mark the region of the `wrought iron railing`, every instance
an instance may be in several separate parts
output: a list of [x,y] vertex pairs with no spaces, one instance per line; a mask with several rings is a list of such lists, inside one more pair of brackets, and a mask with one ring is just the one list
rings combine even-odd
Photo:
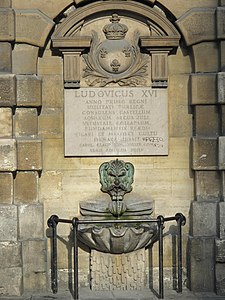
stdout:
[[81,224],[118,224],[157,223],[158,228],[159,264],[159,299],[164,299],[163,260],[163,235],[164,223],[171,221],[176,221],[178,229],[177,238],[178,239],[177,246],[177,254],[178,258],[177,269],[178,278],[177,287],[177,292],[180,293],[182,292],[182,226],[184,226],[186,222],[185,216],[181,213],[177,213],[175,216],[169,217],[164,217],[160,215],[155,219],[143,219],[123,220],[119,219],[111,220],[81,220],[77,218],[69,219],[61,219],[56,215],[52,215],[48,220],[48,226],[52,229],[51,242],[51,286],[53,293],[58,293],[58,279],[57,256],[57,227],[58,223],[65,223],[72,224],[73,230],[73,238],[74,258],[73,262],[74,282],[74,291],[73,296],[75,300],[79,299],[78,278],[78,226]]

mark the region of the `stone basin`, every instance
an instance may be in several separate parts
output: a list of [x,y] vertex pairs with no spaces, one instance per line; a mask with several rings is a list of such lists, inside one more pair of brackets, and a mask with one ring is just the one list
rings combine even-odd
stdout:
[[90,248],[103,252],[115,254],[127,253],[146,247],[156,239],[157,233],[157,225],[153,223],[141,223],[129,225],[123,224],[117,224],[115,219],[115,224],[105,225],[79,225],[78,236],[79,240]]

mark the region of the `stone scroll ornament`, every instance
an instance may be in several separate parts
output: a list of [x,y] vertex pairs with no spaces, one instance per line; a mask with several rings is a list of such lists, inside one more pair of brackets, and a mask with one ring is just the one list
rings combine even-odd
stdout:
[[101,186],[101,191],[110,195],[111,199],[109,204],[108,201],[86,201],[80,204],[80,212],[83,218],[103,220],[114,220],[113,224],[109,225],[105,224],[91,225],[79,225],[79,232],[78,236],[80,241],[91,248],[99,251],[113,253],[126,253],[145,247],[154,241],[157,237],[157,231],[156,224],[152,223],[126,224],[117,224],[116,220],[120,219],[127,220],[145,219],[150,220],[153,210],[151,201],[141,201],[137,199],[133,202],[128,201],[124,202],[124,195],[132,190],[133,177],[134,173],[134,167],[131,163],[116,159],[102,164],[99,169],[99,173]]
[[101,42],[97,33],[93,30],[91,47],[89,53],[83,55],[84,60],[86,65],[83,76],[86,80],[86,83],[90,86],[98,86],[103,87],[111,83],[116,83],[121,86],[144,86],[146,82],[145,78],[147,74],[149,59],[148,54],[142,54],[138,45],[139,35],[138,30],[134,34],[134,39],[131,44],[126,38],[126,34],[129,28],[125,24],[121,24],[118,14],[114,13],[110,20],[111,23],[104,26],[103,31],[105,35],[106,39]]

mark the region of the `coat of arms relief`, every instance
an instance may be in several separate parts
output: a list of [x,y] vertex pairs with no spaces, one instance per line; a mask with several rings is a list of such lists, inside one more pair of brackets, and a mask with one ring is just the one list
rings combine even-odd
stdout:
[[100,39],[98,34],[96,31],[92,31],[92,41],[89,53],[87,54],[83,54],[85,64],[83,76],[88,86],[103,87],[109,84],[117,84],[120,86],[142,86],[146,85],[146,76],[148,75],[149,55],[140,52],[138,44],[140,34],[137,30],[132,34],[133,38],[127,40],[126,35],[129,29],[126,25],[121,23],[119,15],[115,13],[110,17],[110,23],[106,24],[102,29],[105,36],[104,40]]

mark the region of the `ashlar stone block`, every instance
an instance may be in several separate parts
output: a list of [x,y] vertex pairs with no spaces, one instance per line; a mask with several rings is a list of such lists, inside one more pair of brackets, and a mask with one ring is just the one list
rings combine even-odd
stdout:
[[0,277],[1,287],[0,292],[1,290],[1,295],[8,296],[21,296],[21,295],[23,292],[23,281],[22,268],[20,267],[14,267],[12,268],[0,269]]
[[37,107],[41,106],[42,100],[42,82],[40,77],[33,75],[17,75],[17,106],[26,106]]
[[0,29],[1,27],[0,36],[0,41],[13,41],[15,37],[15,29],[14,31],[15,26],[14,25],[15,21],[15,17],[14,10],[9,8],[0,8]]
[[191,103],[192,105],[201,104],[216,104],[217,102],[217,80],[216,73],[202,73],[200,74],[191,74],[191,84],[192,90]]
[[23,263],[23,270],[26,274],[34,272],[45,272],[46,270],[46,259],[47,261],[46,254],[46,245],[45,241],[41,240],[29,240],[27,241],[23,241],[22,243]]
[[16,42],[21,43],[25,43],[41,47],[44,47],[47,37],[50,31],[54,25],[55,23],[49,18],[39,10],[15,10],[16,18]]
[[225,170],[225,136],[220,136],[218,140],[218,161],[219,169],[221,170]]
[[216,263],[215,269],[216,283],[216,292],[218,295],[225,296],[225,263]]
[[192,47],[194,62],[194,72],[198,73],[205,72],[205,73],[216,72],[220,71],[219,64],[220,66],[220,56],[218,42],[214,42],[210,41],[211,42],[204,42],[197,44],[193,45]]
[[23,137],[27,136],[32,137],[36,137],[38,133],[38,118],[37,109],[35,108],[18,108],[15,113],[14,120],[14,133],[15,137]]
[[188,243],[188,253],[187,253],[189,269],[189,288],[193,291],[205,291],[205,292],[214,290],[214,259],[215,254],[214,249],[214,238],[194,238],[190,237]]
[[63,116],[63,110],[61,109],[56,109],[52,109],[42,110],[42,112],[40,116],[39,117],[39,128],[38,132],[40,137],[45,138],[63,138],[63,121],[64,123]]
[[0,204],[12,204],[13,202],[13,176],[11,172],[0,172]]
[[7,73],[11,73],[12,71],[12,48],[10,43],[6,42],[1,42],[0,45],[0,72]]
[[0,74],[0,106],[7,106],[11,107],[15,105],[16,105],[16,80],[15,75],[9,75],[11,74],[4,75],[6,74]]
[[200,138],[194,138],[192,139],[193,153],[193,161],[192,168],[195,170],[216,170],[218,167],[217,158],[218,154],[218,144],[217,139],[210,138],[210,139],[204,138],[206,139]]
[[17,168],[17,162],[16,147],[16,143],[15,139],[0,139],[0,171],[15,171]]
[[185,39],[186,43],[188,46],[199,43],[205,41],[211,41],[216,39],[216,26],[215,19],[216,9],[212,8],[195,8],[191,9],[176,21],[176,23],[181,31]]
[[218,102],[222,104],[224,104],[225,102],[225,72],[219,72],[217,75],[217,80],[218,96]]
[[11,6],[11,0],[1,0],[0,7],[5,8],[10,8]]
[[12,118],[13,120],[12,110],[11,108],[7,108],[3,107],[1,108],[0,109],[0,138],[12,138]]
[[221,239],[225,239],[225,202],[220,202],[219,205],[219,235]]
[[196,199],[199,201],[212,201],[210,202],[216,201],[214,202],[220,201],[222,192],[221,191],[221,179],[220,172],[216,171],[195,171],[195,187]]
[[[212,105],[196,105],[195,108],[195,128],[196,136],[201,136],[212,137],[219,136],[220,134],[220,112],[218,106]],[[207,117],[207,123],[206,120],[206,115]]]
[[217,19],[216,17],[217,25],[217,38],[220,39],[225,39],[224,25],[225,19],[225,7],[217,7],[216,12]]
[[13,205],[4,205],[0,206],[0,241],[17,241],[17,207]]
[[14,203],[17,204],[29,204],[36,203],[38,200],[38,173],[36,172],[17,172],[15,180],[14,193]]
[[38,47],[26,44],[16,44],[14,47],[12,54],[12,71],[14,74],[29,75],[37,74],[37,65],[38,53],[39,49]]
[[14,242],[11,241],[7,242],[0,242],[0,264],[1,268],[0,269],[5,268],[21,267],[22,265],[22,250],[21,243],[19,242]]
[[32,140],[17,140],[17,148],[18,166],[18,170],[22,171],[31,170],[41,170],[42,168],[42,141],[40,140],[34,140],[30,139]]
[[37,205],[23,205],[19,206],[18,217],[19,215],[19,239],[21,240],[38,239],[42,239],[43,237],[44,230],[43,225],[44,224],[43,219],[43,206],[39,204],[35,204]]
[[216,239],[215,242],[215,248],[216,262],[220,262],[225,263],[225,239]]
[[218,210],[218,203],[202,202],[193,201],[191,207],[191,232],[194,237],[212,237],[217,235],[217,230]]

